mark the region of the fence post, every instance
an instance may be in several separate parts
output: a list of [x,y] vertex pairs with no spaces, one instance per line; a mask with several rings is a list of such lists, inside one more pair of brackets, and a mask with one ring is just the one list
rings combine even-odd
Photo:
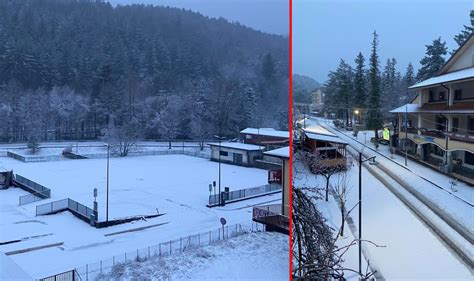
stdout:
[[161,253],[162,253],[161,249],[161,245],[162,245],[160,242],[159,247],[159,255],[161,258]]
[[113,256],[113,267],[115,264],[115,256]]
[[172,242],[170,239],[170,256],[172,252]]
[[148,246],[148,259],[150,259],[150,246]]
[[125,252],[124,254],[125,258],[125,263],[127,260],[127,253]]
[[180,252],[182,252],[182,237],[180,237]]
[[211,231],[209,231],[209,244],[211,244]]
[[136,261],[139,261],[139,249],[137,249],[136,253],[137,253],[136,257]]
[[198,245],[199,247],[201,243],[200,242],[200,233],[198,233]]
[[88,264],[86,264],[86,281],[88,281]]

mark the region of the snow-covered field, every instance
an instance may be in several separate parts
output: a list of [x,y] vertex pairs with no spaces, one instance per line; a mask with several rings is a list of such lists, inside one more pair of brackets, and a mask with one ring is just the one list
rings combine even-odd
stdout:
[[288,280],[289,276],[288,263],[289,245],[288,236],[283,234],[267,232],[257,232],[243,235],[208,246],[183,253],[149,260],[142,262],[133,262],[118,266],[113,273],[102,276],[99,280],[210,280]]
[[[58,243],[62,245],[9,256],[35,278],[40,278],[118,254],[203,231],[216,229],[220,226],[219,219],[224,217],[229,225],[251,222],[251,206],[269,203],[280,203],[282,194],[270,195],[211,209],[207,207],[209,191],[208,185],[218,179],[218,164],[205,159],[181,155],[114,158],[110,159],[109,219],[139,215],[164,214],[156,218],[99,229],[91,227],[68,212],[52,215],[35,217],[35,206],[41,204],[69,197],[89,207],[93,206],[93,189],[98,187],[99,220],[105,220],[106,159],[68,160],[52,162],[26,163],[4,157],[0,158],[0,166],[42,184],[52,190],[52,198],[18,207],[18,196],[28,193],[16,188],[0,191],[0,242],[24,239],[20,242],[0,246],[0,251],[9,252],[26,248]],[[263,170],[222,164],[222,187],[230,186],[231,190],[261,185],[267,183],[267,172]],[[114,232],[152,225],[159,225],[148,229],[111,236],[106,235]]]

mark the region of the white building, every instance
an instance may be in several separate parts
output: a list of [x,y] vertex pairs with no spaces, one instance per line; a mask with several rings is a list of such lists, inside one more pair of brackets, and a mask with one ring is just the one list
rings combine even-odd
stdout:
[[262,158],[262,153],[265,147],[255,145],[236,142],[224,142],[220,143],[217,142],[213,143],[209,143],[211,150],[211,161],[219,161],[223,163],[233,164],[237,165],[250,167],[255,165],[255,161]]
[[474,37],[472,36],[456,51],[443,67],[438,75],[409,87],[417,90],[417,96],[411,103],[390,111],[397,115],[399,127],[398,142],[398,149],[402,151],[406,150],[411,157],[423,163],[474,185]]

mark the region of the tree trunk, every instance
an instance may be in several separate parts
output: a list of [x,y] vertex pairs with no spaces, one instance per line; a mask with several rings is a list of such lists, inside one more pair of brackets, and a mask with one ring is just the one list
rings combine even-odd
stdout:
[[325,201],[328,201],[329,183],[330,177],[327,177],[326,180],[326,188]]

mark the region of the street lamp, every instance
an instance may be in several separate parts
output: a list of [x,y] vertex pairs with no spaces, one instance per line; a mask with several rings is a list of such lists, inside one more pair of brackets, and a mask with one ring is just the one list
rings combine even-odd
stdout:
[[218,152],[219,154],[218,160],[219,164],[218,181],[219,201],[219,206],[222,206],[222,202],[221,187],[221,143],[225,138],[226,137],[217,136],[219,135],[215,135],[213,136],[219,140],[219,148]]
[[371,161],[370,164],[373,165],[379,164],[375,161],[376,156],[373,156],[363,160],[362,157],[363,157],[362,152],[359,152],[359,205],[359,231],[358,235],[359,245],[359,273],[362,277],[362,250],[361,246],[362,236],[362,164],[367,161]]
[[354,113],[357,117],[358,124],[360,124],[360,119],[359,112],[360,114],[359,110],[355,110]]
[[111,144],[107,143],[107,171],[106,190],[106,225],[108,228],[109,222],[108,214],[109,212],[109,169],[110,151],[110,145]]

